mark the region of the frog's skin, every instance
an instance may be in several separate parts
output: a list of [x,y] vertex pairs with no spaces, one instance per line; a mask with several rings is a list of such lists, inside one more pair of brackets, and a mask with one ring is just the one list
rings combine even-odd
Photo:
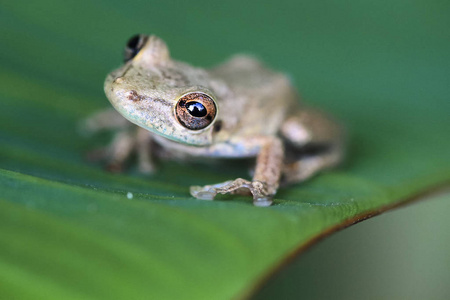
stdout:
[[[104,88],[107,97],[117,112],[111,110],[97,114],[87,121],[87,128],[93,132],[106,128],[120,129],[108,150],[109,160],[113,166],[120,166],[134,149],[138,152],[140,170],[147,172],[154,171],[152,157],[159,155],[178,157],[256,158],[256,166],[252,180],[238,179],[202,187],[196,186],[191,187],[191,194],[198,199],[212,200],[217,193],[252,193],[254,204],[258,206],[270,205],[279,185],[303,181],[321,170],[335,165],[342,160],[342,133],[339,126],[321,112],[302,106],[295,90],[285,75],[271,70],[252,57],[241,55],[235,56],[223,64],[208,70],[195,67],[172,59],[164,41],[157,37],[140,35],[130,39],[126,51],[125,64],[107,76]],[[207,111],[207,116],[193,117],[187,109],[189,101],[200,102]],[[206,123],[194,130],[187,127],[196,125],[197,121]],[[178,109],[188,117],[187,121],[177,116]],[[130,130],[130,123],[123,118],[138,126],[135,130]],[[181,99],[188,99],[185,105],[178,103]],[[153,151],[156,143],[162,151]]]

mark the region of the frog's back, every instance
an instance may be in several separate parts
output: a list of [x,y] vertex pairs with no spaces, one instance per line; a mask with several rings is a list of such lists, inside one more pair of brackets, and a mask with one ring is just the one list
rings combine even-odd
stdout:
[[[242,134],[253,134],[258,131],[262,134],[273,134],[277,131],[287,112],[298,106],[298,97],[296,92],[286,75],[269,69],[256,59],[250,56],[244,55],[236,55],[223,64],[211,70],[211,74],[220,79],[226,82],[240,102],[244,102],[242,108],[245,112],[244,116],[240,118],[239,127]],[[234,101],[230,99],[224,99],[224,101]]]
[[212,74],[222,79],[228,83],[232,89],[245,93],[250,92],[254,93],[262,89],[267,90],[274,90],[279,81],[289,81],[285,75],[269,69],[258,60],[250,55],[239,54],[234,56],[224,63],[211,70]]

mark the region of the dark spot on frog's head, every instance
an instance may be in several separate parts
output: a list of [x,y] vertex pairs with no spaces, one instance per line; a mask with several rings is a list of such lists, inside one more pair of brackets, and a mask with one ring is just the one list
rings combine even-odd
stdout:
[[135,103],[135,101],[139,101],[145,98],[145,96],[139,95],[135,90],[131,90],[128,94],[127,96],[128,100],[134,101]]
[[138,94],[135,90],[131,90],[127,95],[127,99],[134,102],[141,101],[145,100],[150,101],[154,103],[158,103],[165,106],[171,106],[172,104],[163,99],[159,98],[151,98],[147,96]]

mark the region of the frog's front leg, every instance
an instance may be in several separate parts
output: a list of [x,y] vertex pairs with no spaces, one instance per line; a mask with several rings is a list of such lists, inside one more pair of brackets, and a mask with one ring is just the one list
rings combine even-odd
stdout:
[[241,178],[234,180],[212,185],[202,186],[191,186],[191,193],[195,198],[206,200],[212,200],[218,193],[223,194],[242,194],[249,190],[253,196],[253,202],[255,206],[268,206],[272,204],[272,199],[278,189],[283,161],[283,146],[281,141],[275,137],[268,137],[263,139],[263,145],[257,157],[255,171],[252,182]]
[[122,170],[125,163],[133,153],[137,154],[139,172],[148,174],[154,172],[154,165],[152,161],[152,140],[150,132],[142,128],[135,126],[123,117],[113,109],[108,109],[97,113],[93,115],[80,124],[80,128],[83,133],[91,135],[104,130],[116,130],[113,140],[107,147],[95,150],[90,153],[90,157],[95,160],[102,160],[106,162],[106,166],[110,171],[117,172]]
[[81,134],[90,136],[104,130],[121,130],[130,127],[131,123],[123,117],[114,109],[110,108],[111,109],[105,109],[95,113],[86,119],[79,123],[79,130]]
[[126,161],[130,158],[133,153],[136,153],[138,162],[138,168],[141,173],[150,174],[155,170],[152,158],[152,141],[150,133],[146,130],[139,127],[135,127],[127,130],[123,130],[116,133],[111,143],[105,148],[101,152],[98,158],[106,162],[106,168],[113,172],[118,172],[122,171]]

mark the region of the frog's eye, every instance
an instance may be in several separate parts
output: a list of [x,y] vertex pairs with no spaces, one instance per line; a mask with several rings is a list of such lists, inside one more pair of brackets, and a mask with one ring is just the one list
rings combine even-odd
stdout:
[[175,109],[177,118],[180,123],[185,127],[192,130],[199,130],[205,128],[212,123],[216,115],[216,106],[214,101],[211,97],[204,93],[193,92],[183,96],[179,99]]
[[148,36],[141,34],[137,34],[130,38],[127,43],[125,48],[124,55],[124,61],[126,62],[134,58],[139,52],[143,47],[148,39]]

